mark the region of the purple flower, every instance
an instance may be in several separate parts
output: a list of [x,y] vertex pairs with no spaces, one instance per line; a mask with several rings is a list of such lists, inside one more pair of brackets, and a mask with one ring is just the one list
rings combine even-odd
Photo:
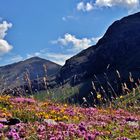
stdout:
[[86,128],[85,124],[82,122],[83,123],[79,124],[79,130],[82,131],[87,131]]
[[4,125],[0,123],[0,129],[3,129]]
[[88,133],[85,137],[84,139],[87,140],[95,140],[96,136],[93,134]]
[[13,129],[9,132],[8,137],[15,140],[20,140],[20,136],[19,136],[18,132],[15,131],[17,130]]

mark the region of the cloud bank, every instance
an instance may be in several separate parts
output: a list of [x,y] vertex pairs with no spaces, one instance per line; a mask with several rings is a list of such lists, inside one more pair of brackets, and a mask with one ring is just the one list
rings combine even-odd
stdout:
[[96,0],[95,5],[102,7],[106,6],[107,7],[119,6],[128,8],[133,9],[138,7],[139,5],[139,0]]
[[132,11],[133,10],[137,10],[140,5],[140,4],[139,0],[95,0],[95,2],[92,0],[88,2],[83,2],[83,1],[78,3],[77,6],[77,10],[80,11],[87,12],[91,11],[95,8],[106,7],[115,7],[113,6],[123,7],[127,9]]
[[87,12],[93,10],[93,4],[89,2],[85,3],[83,2],[79,2],[77,5],[77,10],[80,11]]
[[66,33],[63,38],[61,37],[60,37],[56,40],[52,41],[52,44],[57,44],[63,46],[69,46],[71,51],[75,51],[77,52],[87,48],[91,46],[92,45],[96,44],[97,42],[100,38],[101,37],[93,38],[95,37],[91,38],[82,38],[80,39],[75,37],[77,36],[73,35],[72,35],[68,33]]
[[0,23],[0,55],[6,54],[7,53],[13,48],[5,39],[5,37],[7,34],[8,29],[12,27],[12,24],[10,23],[5,22],[7,21],[3,21],[3,23]]

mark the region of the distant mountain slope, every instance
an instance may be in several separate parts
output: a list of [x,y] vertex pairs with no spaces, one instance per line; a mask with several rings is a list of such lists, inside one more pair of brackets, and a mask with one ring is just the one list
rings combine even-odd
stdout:
[[[26,83],[25,77],[28,75],[28,78],[32,81],[36,79],[40,79],[46,76],[47,76],[48,79],[52,77],[60,70],[61,66],[57,64],[47,60],[37,57],[33,57],[29,59],[27,59],[27,60],[12,64],[6,66],[0,67],[0,89],[3,90],[9,88],[13,88],[17,86],[24,85],[22,84]],[[45,69],[47,70],[45,73]]]
[[[128,81],[129,73],[130,72],[132,72],[133,78],[136,79],[140,78],[140,13],[136,13],[136,14],[131,15],[114,22],[108,29],[105,34],[99,41],[96,45],[89,48],[83,51],[82,52],[66,61],[65,65],[62,67],[60,72],[56,80],[57,83],[63,83],[64,85],[69,83],[70,85],[75,86],[79,84],[81,85],[80,96],[81,97],[86,96],[93,90],[91,86],[91,81],[97,82],[97,81],[104,85],[106,80],[104,73],[107,73],[107,75],[112,85],[115,85],[115,80],[117,75],[115,70],[119,70],[121,75],[121,80],[124,82]],[[98,80],[96,79],[94,75],[98,76]]]

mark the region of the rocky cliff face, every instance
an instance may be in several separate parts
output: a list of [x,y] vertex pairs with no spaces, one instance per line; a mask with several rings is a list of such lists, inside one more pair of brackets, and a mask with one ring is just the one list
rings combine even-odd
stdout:
[[[78,84],[82,84],[82,88],[88,80],[90,84],[92,80],[96,81],[94,74],[95,75],[96,75],[102,83],[105,83],[104,73],[107,73],[108,77],[109,77],[110,81],[114,81],[116,77],[116,70],[119,70],[121,75],[124,82],[128,80],[129,72],[132,72],[133,77],[137,80],[140,76],[140,13],[136,13],[136,14],[125,17],[120,20],[114,22],[108,29],[105,34],[99,41],[95,46],[91,46],[91,47],[83,51],[77,55],[66,61],[65,65],[62,67],[60,72],[57,78],[57,83],[59,82],[64,83],[62,84],[68,83],[74,86]],[[88,91],[90,91],[91,86]],[[86,87],[90,87],[88,86],[86,85]]]

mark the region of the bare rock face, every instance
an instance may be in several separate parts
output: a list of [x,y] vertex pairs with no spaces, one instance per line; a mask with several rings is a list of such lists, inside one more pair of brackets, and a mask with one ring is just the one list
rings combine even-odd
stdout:
[[[82,87],[88,87],[86,91],[90,91],[90,87],[84,84],[88,82],[91,83],[91,81],[95,80],[95,74],[103,84],[105,80],[104,75],[106,72],[108,76],[113,82],[116,76],[116,70],[119,70],[121,75],[124,82],[128,80],[129,72],[131,72],[134,78],[134,79],[138,79],[140,76],[140,13],[138,13],[125,17],[120,20],[114,22],[108,29],[103,37],[99,40],[97,44],[83,51],[82,52],[66,61],[65,65],[61,68],[59,75],[57,77],[57,83],[61,83],[64,84],[68,83],[74,86],[78,84],[82,84]],[[82,90],[81,93],[82,95]]]

